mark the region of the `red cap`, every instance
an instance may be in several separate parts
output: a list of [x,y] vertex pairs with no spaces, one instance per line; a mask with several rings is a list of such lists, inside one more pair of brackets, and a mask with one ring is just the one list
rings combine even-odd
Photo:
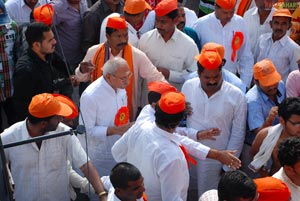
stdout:
[[148,85],[148,91],[151,91],[156,92],[160,94],[163,94],[167,92],[177,92],[177,89],[173,86],[168,83],[160,81],[157,81],[153,82],[149,82]]
[[125,3],[124,7],[124,11],[130,14],[137,14],[142,12],[146,10],[146,9],[151,10],[152,10],[151,6],[144,0],[126,0]]
[[71,119],[76,118],[78,115],[78,109],[74,102],[69,98],[63,95],[59,94],[52,94],[55,98],[61,102],[62,102],[66,104],[72,108],[72,114],[64,118]]
[[156,16],[160,16],[158,17],[164,16],[171,12],[172,11],[178,9],[178,5],[177,0],[162,0],[160,3],[159,2],[155,8],[155,9]]
[[210,70],[214,70],[220,67],[223,61],[219,54],[217,50],[210,50],[202,49],[201,53],[198,55],[194,57],[202,66],[204,68]]
[[236,0],[216,0],[215,3],[220,7],[223,9],[228,10],[234,9],[236,4]]
[[[204,44],[202,48],[202,52],[204,50],[216,50],[219,54],[222,60],[225,56],[224,57],[225,53],[225,49],[224,46],[217,43],[211,42],[207,42],[209,43]],[[198,60],[197,58],[196,60]]]
[[44,93],[42,94],[38,94],[33,97],[29,106],[29,113],[33,116],[39,118],[44,118],[56,115],[67,117],[71,115],[73,111],[71,107],[63,102],[58,98],[48,93]]
[[124,18],[119,16],[120,17],[112,17],[108,18],[107,25],[106,27],[116,29],[123,29],[127,28],[127,26],[126,22]]
[[164,112],[168,114],[176,114],[184,111],[185,109],[186,104],[185,101],[185,97],[182,93],[176,92],[170,92],[163,94],[158,104],[160,109]]
[[291,196],[291,193],[289,189],[285,183],[280,180],[273,177],[266,177],[262,178],[254,179],[255,184],[256,182],[257,188],[257,192],[259,193],[259,197],[258,201],[277,201],[275,200],[282,201],[289,201]]
[[36,22],[41,22],[49,26],[52,24],[52,20],[54,13],[54,9],[52,5],[50,4],[45,4],[36,8],[34,8],[33,13],[33,17]]

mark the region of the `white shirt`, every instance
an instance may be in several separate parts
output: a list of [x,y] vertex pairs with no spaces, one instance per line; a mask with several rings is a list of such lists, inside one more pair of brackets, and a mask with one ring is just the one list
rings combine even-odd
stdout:
[[[182,145],[184,145],[190,155],[203,160],[207,158],[206,157],[210,149],[210,148],[198,142],[197,141],[197,133],[198,131],[192,128],[181,127],[177,127],[176,129],[176,133],[174,133],[174,135],[178,135],[178,137]],[[151,106],[149,103],[148,105],[144,106],[140,113],[135,122],[135,124],[142,124],[146,122],[146,121],[151,122],[155,122],[155,111]]]
[[[155,28],[155,11],[153,10],[149,12],[141,28],[140,29],[141,34],[143,34]],[[195,12],[192,10],[186,7],[184,7],[185,16],[186,18],[186,22],[185,26],[190,27],[191,27],[198,18]]]
[[291,71],[298,69],[298,65],[297,62],[300,58],[300,46],[297,44],[291,39],[290,38],[288,34],[287,34],[279,40],[278,40],[274,42],[272,38],[272,33],[267,33],[262,35],[261,35],[259,39],[256,47],[254,57],[255,55],[255,61],[260,61],[266,58],[267,58],[271,60],[275,66],[278,72],[281,76],[283,81],[286,82],[288,76]]
[[270,26],[270,21],[272,20],[272,16],[275,9],[272,6],[272,9],[268,16],[263,23],[264,24],[260,24],[260,18],[258,12],[258,8],[256,7],[254,7],[246,11],[243,17],[244,19],[249,32],[249,40],[251,44],[251,50],[253,54],[255,49],[256,43],[257,43],[260,36],[261,35],[265,33],[271,33],[272,31],[271,27]]
[[199,54],[198,49],[194,41],[188,36],[176,28],[171,38],[166,42],[164,40],[160,34],[156,29],[150,31],[142,35],[139,42],[139,47],[148,57],[156,67],[162,67],[167,69],[170,71],[169,82],[179,90],[181,90],[182,85],[185,81],[185,77],[189,75],[188,74],[197,70],[197,64],[193,57]]
[[220,90],[208,98],[201,86],[199,78],[194,78],[189,80],[183,85],[182,92],[185,96],[187,102],[190,102],[193,109],[193,114],[187,117],[187,127],[191,127],[198,130],[205,130],[213,128],[219,128],[221,131],[220,135],[216,137],[216,141],[208,140],[201,140],[202,143],[212,148],[223,150],[225,149],[230,150],[238,150],[237,157],[241,153],[245,135],[247,106],[245,95],[236,87],[223,80],[223,82]]
[[[225,49],[225,55],[226,63],[224,68],[230,71],[235,74],[238,72],[240,73],[240,78],[248,88],[249,87],[252,79],[253,57],[251,50],[251,45],[249,41],[249,36],[245,21],[244,19],[239,16],[235,14],[227,24],[223,27],[219,19],[217,19],[214,12],[198,19],[192,27],[197,33],[202,46],[209,42],[214,42],[223,45]],[[232,49],[232,40],[235,32],[242,32],[244,36],[244,41],[242,46],[237,52],[236,56],[233,62],[231,61]]]
[[[30,14],[32,11],[32,9],[25,4],[24,0],[8,0],[5,4],[5,6],[10,17],[13,20],[19,25],[23,24],[24,23],[29,23],[30,21]],[[45,4],[48,2],[45,0],[38,0],[37,5],[36,3],[35,8]],[[53,0],[48,1],[51,3]]]
[[[141,93],[143,93],[138,88],[138,81],[140,77],[145,78],[148,82],[157,81],[165,81],[164,77],[161,73],[157,71],[156,67],[155,67],[144,53],[138,49],[132,46],[132,50],[133,74],[133,79],[132,104],[133,114],[136,114],[137,108],[137,107],[141,105],[141,101],[139,98]],[[83,61],[93,61],[93,58],[95,54],[101,44],[98,45],[92,46],[92,47],[88,49],[87,53]],[[80,72],[79,67],[77,67],[75,71],[76,76],[79,82],[80,81],[86,81],[90,80],[90,74],[88,73],[84,73],[84,74]],[[114,57],[111,53],[110,58]]]
[[[128,41],[132,46],[136,47],[138,46],[138,42],[139,40],[137,31],[131,24],[126,21],[128,28]],[[103,20],[101,25],[100,34],[100,38],[99,43],[103,43],[107,40],[106,35],[106,27],[108,18],[113,17],[118,17],[121,15],[118,13],[112,13]]]
[[[15,189],[14,194],[17,201],[26,199],[28,201],[34,201],[38,200],[49,201],[57,200],[66,201],[70,200],[69,189],[69,171],[67,165],[68,160],[72,162],[73,167],[79,168],[87,162],[87,156],[80,144],[77,138],[73,135],[69,135],[45,140],[44,139],[39,150],[35,142],[23,145],[5,149],[5,155],[7,160],[10,164],[12,176],[15,183]],[[2,142],[5,144],[30,139],[26,125],[26,120],[13,125],[4,131],[1,135]],[[57,129],[49,134],[70,130],[70,128],[60,122]]]
[[189,182],[189,174],[186,160],[183,153],[179,147],[180,143],[178,137],[159,128],[154,123],[146,122],[143,124],[138,124],[130,128],[115,144],[112,148],[112,153],[116,161],[126,161],[136,166],[141,172],[144,178],[144,182],[147,196],[149,201],[160,201],[164,200],[173,201],[182,201],[187,199],[187,193]]
[[[103,175],[109,175],[111,169],[116,163],[111,154],[111,148],[116,141],[120,138],[120,135],[115,135],[107,136],[107,128],[111,126],[115,126],[114,122],[115,116],[120,108],[127,105],[127,97],[125,89],[118,89],[117,92],[107,83],[105,79],[101,76],[87,87],[83,93],[80,99],[80,108],[82,116],[80,119],[80,123],[84,123],[86,128],[86,132],[88,139],[89,156],[90,156],[93,162],[99,173]],[[85,135],[79,135],[78,137],[83,147],[85,147]]]
[[291,201],[299,201],[300,199],[300,187],[293,183],[290,179],[286,174],[283,167],[281,167],[279,171],[275,173],[272,177],[279,179],[285,183],[288,187],[291,192]]
[[[217,140],[201,140],[201,143],[212,148],[220,150],[237,150],[236,156],[238,157],[240,154],[244,143],[246,124],[247,105],[245,96],[238,88],[224,81],[223,82],[220,90],[208,98],[206,93],[202,89],[199,77],[186,81],[182,88],[182,91],[185,95],[187,102],[190,102],[193,109],[193,114],[187,117],[187,127],[191,127],[199,131],[214,128],[218,128],[221,130],[220,135],[215,137]],[[197,160],[197,174],[198,192],[199,196],[206,191],[212,189],[217,188],[218,182],[221,176],[222,164],[214,160],[208,159],[204,161]],[[223,169],[227,172],[230,168],[224,165],[223,164]]]

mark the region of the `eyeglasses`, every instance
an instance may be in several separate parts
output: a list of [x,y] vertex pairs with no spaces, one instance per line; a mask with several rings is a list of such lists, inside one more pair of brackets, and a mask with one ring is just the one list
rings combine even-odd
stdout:
[[300,126],[300,122],[294,122],[290,120],[286,120],[289,122],[293,125],[293,126],[298,127]]
[[131,78],[132,74],[131,71],[127,76],[121,77],[116,76],[112,74],[113,77],[117,78],[122,81],[126,81]]

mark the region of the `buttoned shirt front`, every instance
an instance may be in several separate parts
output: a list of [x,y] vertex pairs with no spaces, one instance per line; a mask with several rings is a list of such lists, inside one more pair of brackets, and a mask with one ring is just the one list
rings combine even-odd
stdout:
[[286,184],[291,192],[291,201],[299,201],[300,199],[300,187],[296,185],[296,184],[291,181],[291,180],[286,174],[283,167],[281,167],[279,171],[275,173],[272,177],[274,177],[281,180],[282,181]]
[[[262,126],[268,116],[270,111],[272,107],[276,106],[276,103],[273,101],[263,92],[255,85],[246,93],[248,111],[247,116],[247,121],[250,133],[248,134],[246,138],[246,142],[251,145],[255,137],[253,130],[258,128]],[[277,101],[279,105],[285,98],[285,88],[284,84],[281,80],[278,85],[278,91],[276,95]],[[275,125],[279,123],[279,117],[276,117],[272,124],[273,125]]]
[[[89,155],[98,171],[100,173],[103,175],[109,175],[111,169],[116,163],[113,158],[111,154],[111,148],[116,141],[120,138],[120,135],[115,135],[107,136],[107,128],[111,126],[115,126],[114,119],[115,121],[115,116],[120,108],[127,105],[127,97],[125,89],[119,89],[118,88],[116,92],[106,81],[102,76],[89,85],[83,93],[80,99],[80,107],[83,121],[80,117],[80,123],[84,123],[86,128],[86,133],[88,141]],[[82,136],[78,136],[83,146],[85,146],[85,137],[81,135]]]
[[[193,108],[193,114],[187,117],[187,127],[191,127],[199,131],[206,130],[213,128],[217,128],[220,129],[220,135],[215,136],[216,140],[201,140],[201,143],[212,148],[220,150],[237,150],[236,156],[240,155],[245,137],[246,119],[247,108],[245,95],[239,89],[223,80],[221,88],[209,98],[203,89],[202,89],[199,78],[194,78],[184,83],[182,90],[186,98],[186,101],[191,103],[191,107]],[[197,159],[197,176],[192,175],[197,178],[198,188],[198,194],[200,195],[206,191],[212,189],[217,188],[218,182],[220,178],[222,169],[222,164],[214,160],[208,159],[204,161]],[[227,172],[230,168],[224,165],[223,168]]]
[[139,42],[139,47],[148,57],[156,67],[162,67],[168,69],[170,73],[168,81],[179,90],[181,90],[181,87],[185,80],[185,78],[188,74],[197,70],[197,64],[193,57],[199,54],[198,49],[195,43],[191,38],[175,28],[175,30],[171,38],[166,42],[162,37],[160,33],[155,29],[144,34],[142,36]]
[[113,157],[118,161],[126,161],[136,166],[141,172],[144,178],[144,183],[148,200],[163,201],[161,200],[179,201],[187,200],[187,193],[189,182],[189,174],[186,160],[183,153],[179,147],[180,143],[177,136],[167,132],[159,128],[152,122],[144,122],[146,123],[136,125],[130,128],[115,144],[112,149]]
[[[226,63],[223,67],[235,74],[239,73],[241,79],[247,87],[249,87],[252,79],[253,56],[251,52],[251,45],[249,41],[249,36],[247,28],[244,19],[239,16],[235,14],[228,23],[224,27],[221,23],[219,19],[217,19],[215,13],[211,13],[198,19],[192,27],[197,33],[202,46],[209,42],[214,42],[223,45],[225,49],[225,55]],[[232,51],[232,43],[233,37],[236,32],[242,32],[244,39],[243,43],[241,47],[237,52],[234,61],[231,60]]]
[[278,72],[281,76],[283,81],[286,82],[286,80],[290,72],[299,68],[298,67],[297,61],[300,60],[300,46],[295,43],[287,34],[279,40],[278,40],[274,42],[272,38],[272,33],[267,33],[260,36],[259,40],[255,49],[255,61],[260,61],[267,58],[271,60],[275,66]]
[[260,19],[257,6],[252,8],[246,11],[243,17],[245,21],[248,28],[249,34],[249,41],[251,44],[251,50],[253,54],[257,43],[260,36],[261,35],[267,33],[271,33],[272,31],[271,27],[270,26],[270,21],[272,20],[272,16],[274,12],[275,9],[272,7],[271,11],[268,16],[263,23],[264,24],[260,24]]
[[[5,6],[10,17],[13,20],[19,25],[30,22],[30,14],[32,11],[32,10],[29,6],[25,4],[24,0],[8,0],[5,4]],[[44,0],[38,0],[35,6],[35,8],[45,4],[48,2]],[[52,0],[48,1],[51,2],[51,1]]]
[[[39,200],[48,201],[57,200],[66,201],[70,200],[69,189],[69,171],[67,167],[67,160],[72,162],[73,167],[79,168],[87,162],[87,157],[77,138],[73,135],[64,136],[45,140],[43,140],[39,150],[35,142],[5,149],[5,154],[6,158],[10,164],[10,168],[15,185],[15,189],[14,193],[16,201],[23,200],[34,201]],[[26,126],[26,120],[15,124],[4,131],[1,135],[2,143],[6,144],[24,140],[31,139]],[[55,131],[48,133],[45,135],[70,130],[70,128],[65,125],[60,123]]]

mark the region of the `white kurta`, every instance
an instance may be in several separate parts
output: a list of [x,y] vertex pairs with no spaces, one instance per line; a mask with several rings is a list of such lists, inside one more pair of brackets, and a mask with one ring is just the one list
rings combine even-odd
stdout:
[[141,172],[144,178],[144,182],[147,196],[149,201],[182,201],[187,199],[187,192],[189,181],[189,174],[186,160],[179,146],[180,143],[176,135],[167,132],[159,128],[154,123],[146,122],[143,124],[138,124],[130,128],[115,144],[112,149],[113,156],[118,162],[126,161],[136,166]]
[[[138,82],[141,77],[145,79],[149,82],[158,81],[165,81],[165,79],[163,75],[159,72],[158,72],[156,68],[142,51],[132,46],[133,77],[132,104],[133,113],[136,114],[137,108],[137,107],[142,105],[143,107],[143,103],[141,103],[141,94],[146,93],[139,90],[139,86]],[[92,46],[93,47],[89,48],[87,53],[83,61],[93,61],[93,58],[95,54],[101,44],[98,45]],[[75,71],[76,76],[78,80],[78,81],[82,81],[84,82],[90,80],[90,76],[88,72],[84,74],[79,71],[79,67],[77,67]],[[111,53],[110,58],[113,58],[113,55]],[[122,51],[120,54],[122,55]]]
[[261,35],[266,33],[270,33],[273,31],[272,30],[269,23],[272,19],[272,16],[275,9],[273,7],[272,9],[268,16],[263,23],[264,24],[260,24],[260,20],[257,7],[254,7],[246,11],[243,17],[246,23],[249,33],[249,41],[251,44],[251,50],[254,55],[254,50],[260,36]]
[[[220,90],[208,98],[206,93],[202,89],[199,78],[195,78],[187,81],[183,86],[182,91],[185,95],[187,102],[190,102],[193,109],[193,114],[187,117],[187,127],[191,127],[198,130],[205,130],[213,128],[218,128],[222,131],[219,136],[216,136],[216,140],[202,140],[201,143],[215,149],[224,150],[237,150],[237,156],[240,155],[244,141],[246,124],[247,105],[245,96],[239,89],[223,80],[223,82]],[[198,188],[198,192],[199,196],[206,191],[217,187],[222,167],[221,163],[214,160],[208,159],[204,161],[198,160],[197,168]],[[226,165],[223,170],[227,170],[229,169]]]
[[139,42],[139,47],[148,57],[156,67],[162,67],[168,69],[170,72],[169,79],[168,81],[175,87],[180,91],[185,79],[188,74],[197,70],[197,64],[193,57],[199,54],[198,49],[194,41],[188,36],[176,28],[171,38],[166,42],[164,40],[157,30],[157,29],[152,30],[142,35]]
[[291,192],[291,201],[299,201],[300,199],[300,187],[293,183],[289,177],[288,177],[284,171],[283,167],[280,167],[282,168],[271,177],[274,177],[281,180],[282,181],[286,184]]
[[[98,172],[102,175],[109,175],[112,168],[116,163],[111,154],[111,148],[116,141],[120,138],[120,135],[115,135],[107,136],[107,128],[111,126],[115,126],[114,122],[115,116],[120,108],[127,105],[127,97],[125,89],[118,89],[117,92],[108,84],[102,76],[89,85],[83,93],[80,99],[80,108],[82,116],[82,120],[80,117],[80,123],[84,123],[86,128],[86,132],[88,141],[88,145],[89,155],[92,161]],[[81,135],[77,137],[79,137],[81,144],[85,147],[85,135]]]
[[[15,183],[15,189],[14,194],[17,201],[23,200],[30,201],[42,200],[45,201],[51,201],[55,200],[66,201],[70,201],[69,188],[69,179],[68,160],[72,162],[73,167],[79,168],[87,162],[87,156],[80,144],[77,138],[73,135],[64,136],[45,140],[44,139],[39,150],[35,142],[5,149],[5,156],[10,165],[12,176]],[[30,139],[26,125],[26,120],[13,125],[2,133],[1,137],[3,144],[5,144]],[[60,123],[55,131],[48,133],[50,134],[70,130],[70,128],[64,124]]]
[[[202,46],[209,42],[214,42],[223,45],[225,49],[225,55],[226,63],[224,68],[230,71],[235,74],[238,72],[240,73],[240,78],[248,88],[250,85],[252,78],[253,56],[251,52],[251,45],[249,41],[249,36],[245,21],[242,17],[238,16],[235,14],[227,24],[223,27],[219,19],[217,19],[214,12],[198,19],[192,27],[197,33]],[[235,32],[242,32],[244,36],[244,41],[242,46],[237,52],[236,56],[233,62],[231,61],[232,49],[232,40]]]
[[298,69],[298,66],[297,61],[300,60],[300,46],[293,41],[289,36],[288,34],[287,34],[279,40],[278,40],[274,42],[272,38],[272,33],[268,33],[260,36],[259,40],[255,49],[254,57],[256,62],[264,59],[267,58],[271,60],[275,66],[278,72],[281,76],[283,81],[286,82],[288,76],[291,71]]

